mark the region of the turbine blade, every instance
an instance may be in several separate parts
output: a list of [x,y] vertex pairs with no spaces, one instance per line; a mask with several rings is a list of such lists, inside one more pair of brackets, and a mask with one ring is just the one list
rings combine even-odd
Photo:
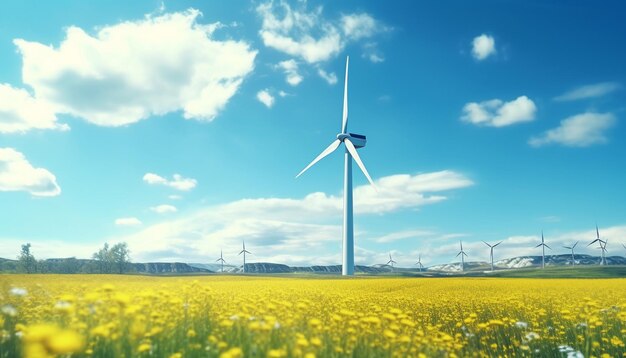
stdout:
[[594,240],[590,243],[586,246],[590,246],[596,242],[600,241],[598,240],[600,239],[596,239]]
[[347,56],[346,63],[345,81],[344,84],[344,96],[343,109],[342,124],[341,133],[345,134],[347,130],[348,108],[348,72],[349,60],[349,56]]
[[551,247],[549,245],[545,244],[543,245],[551,250]]
[[240,254],[244,253],[243,249],[242,251],[240,251],[238,255],[242,255]]
[[455,256],[457,257],[463,253],[461,252],[460,252]]
[[576,247],[579,242],[578,240],[572,247],[572,249]]
[[344,139],[344,143],[346,146],[349,152],[352,156],[361,170],[364,174],[372,186],[376,189],[377,189],[367,170],[364,165],[359,156],[356,149],[353,144],[348,138]]
[[297,178],[301,175],[312,166],[323,158],[331,153],[338,148],[341,142],[338,138],[337,140],[334,141],[320,154],[308,165],[295,177]]
[[484,244],[490,247],[491,247],[491,245],[484,241],[482,241]]
[[535,248],[542,246],[542,244],[537,244],[539,245],[535,246]]
[[492,247],[495,247],[501,244],[503,241],[501,241],[499,242]]

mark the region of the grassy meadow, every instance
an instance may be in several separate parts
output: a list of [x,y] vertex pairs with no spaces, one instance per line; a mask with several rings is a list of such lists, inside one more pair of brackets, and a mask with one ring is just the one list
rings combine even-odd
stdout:
[[155,277],[103,275],[0,275],[0,357],[349,357],[452,357],[515,356],[626,357],[626,279],[441,278],[418,278],[360,277],[351,279],[241,276]]

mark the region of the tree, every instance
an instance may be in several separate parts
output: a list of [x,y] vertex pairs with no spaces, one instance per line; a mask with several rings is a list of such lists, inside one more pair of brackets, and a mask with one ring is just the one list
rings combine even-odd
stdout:
[[105,243],[102,249],[93,254],[93,259],[98,262],[99,273],[111,273],[111,263],[112,261],[111,254],[108,243]]
[[18,257],[19,267],[24,271],[29,274],[36,272],[37,261],[34,256],[30,250],[31,246],[30,242],[26,244],[21,246],[21,252]]
[[117,270],[115,270],[121,274],[124,273],[127,269],[129,265],[130,261],[130,252],[126,243],[118,243],[111,247],[110,251],[112,262],[115,266]]

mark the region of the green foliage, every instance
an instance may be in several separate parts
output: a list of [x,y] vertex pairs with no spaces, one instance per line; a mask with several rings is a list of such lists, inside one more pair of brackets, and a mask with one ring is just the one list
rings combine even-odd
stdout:
[[18,266],[20,271],[31,274],[36,272],[37,266],[37,262],[34,256],[31,252],[31,245],[32,244],[28,243],[21,246],[21,252],[18,258],[18,262],[19,262]]

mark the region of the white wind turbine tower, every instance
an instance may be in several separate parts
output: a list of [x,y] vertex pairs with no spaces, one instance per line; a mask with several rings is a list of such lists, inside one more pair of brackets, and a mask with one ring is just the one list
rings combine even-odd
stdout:
[[418,255],[418,260],[415,265],[418,265],[419,271],[420,272],[422,272],[423,267],[424,267],[422,263],[421,262],[421,254]]
[[536,248],[541,246],[542,248],[542,269],[545,268],[545,247],[547,247],[550,249],[551,249],[546,243],[545,245],[543,232],[542,230],[542,239],[541,243],[534,247]]
[[221,271],[223,274],[224,270],[224,266],[225,260],[223,258],[223,253],[221,249],[220,254],[220,258],[215,261],[217,262],[221,262]]
[[243,245],[243,248],[238,255],[244,254],[243,255],[243,272],[246,273],[246,253],[249,254],[251,254],[251,252],[247,251],[245,247],[245,241],[242,241]]
[[603,246],[601,242],[600,244],[600,248],[602,251],[602,258],[604,262],[604,265],[607,265],[606,256],[607,251],[606,248],[608,244],[608,238],[604,241],[604,245]]
[[577,241],[574,245],[570,246],[562,246],[565,248],[571,250],[572,260],[572,266],[576,265],[575,264],[574,248],[576,247],[579,242]]
[[386,265],[390,266],[392,267],[392,271],[393,271],[393,267],[395,266],[392,266],[398,262],[395,262],[392,258],[391,253],[389,253],[389,260]]
[[346,58],[346,68],[344,90],[343,113],[341,131],[330,145],[299,173],[296,177],[297,178],[316,163],[334,151],[343,143],[346,148],[344,156],[344,175],[343,236],[342,275],[354,275],[354,243],[353,220],[353,201],[352,178],[352,158],[355,161],[370,183],[376,188],[368,172],[355,149],[364,147],[366,144],[366,136],[347,132],[348,118],[348,73],[349,57]]
[[606,250],[606,241],[600,239],[599,232],[597,224],[596,225],[596,239],[587,245],[590,246],[595,243],[598,242],[602,250],[601,255],[601,265],[605,265],[606,263],[605,256],[604,254]]
[[457,258],[460,254],[461,256],[461,270],[463,273],[464,269],[464,256],[467,256],[463,249],[462,245],[462,241],[460,241],[460,251],[456,256]]
[[483,241],[490,249],[490,257],[491,267],[491,271],[494,271],[494,257],[493,252],[495,247],[502,243],[502,241],[499,242],[493,245],[490,244],[484,241]]

